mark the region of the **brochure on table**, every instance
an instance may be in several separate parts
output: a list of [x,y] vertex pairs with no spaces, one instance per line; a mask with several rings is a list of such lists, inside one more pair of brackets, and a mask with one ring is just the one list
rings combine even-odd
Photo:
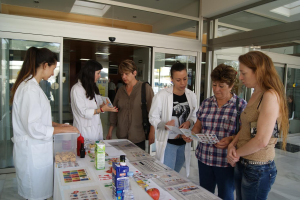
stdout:
[[130,162],[136,161],[139,160],[153,159],[153,157],[146,152],[140,149],[140,148],[137,148],[133,149],[129,149],[124,151],[126,154],[126,158],[130,160]]
[[105,152],[107,155],[108,156],[115,156],[126,155],[124,151],[116,149],[115,147],[111,146],[106,146],[105,148]]
[[219,141],[216,135],[214,134],[207,133],[201,134],[196,134],[189,129],[179,129],[178,127],[166,125],[166,127],[170,129],[173,132],[169,132],[174,134],[172,135],[184,134],[185,136],[197,141],[202,142],[200,143],[211,144],[215,144],[219,142]]
[[107,144],[116,148],[116,149],[123,150],[136,149],[137,147],[136,145],[128,141],[122,141],[118,142],[110,142]]
[[162,172],[156,173],[157,177],[157,178],[153,180],[160,186],[162,187],[169,186],[179,185],[180,184],[187,183],[190,181],[185,178],[181,176],[181,175],[174,171],[170,171],[168,172]]
[[102,192],[99,187],[100,186],[90,186],[88,187],[84,187],[74,188],[67,190],[64,191],[64,199],[67,200],[76,200],[74,199],[83,200],[103,200],[105,199],[103,195],[102,196]]
[[172,171],[172,169],[163,164],[159,161],[155,159],[149,159],[147,160],[141,160],[130,162],[131,164],[139,170],[143,172],[143,173],[147,175],[147,174],[151,174],[155,173],[162,172]]
[[173,186],[165,187],[166,191],[170,193],[171,195],[177,199],[188,200],[194,199],[209,200],[219,200],[221,199],[217,196],[211,193],[199,186],[189,182],[190,183],[186,183],[178,185]]
[[88,169],[84,167],[79,167],[75,168],[69,168],[61,169],[59,170],[60,180],[62,185],[72,185],[83,184],[87,183],[94,182],[93,176],[92,175]]

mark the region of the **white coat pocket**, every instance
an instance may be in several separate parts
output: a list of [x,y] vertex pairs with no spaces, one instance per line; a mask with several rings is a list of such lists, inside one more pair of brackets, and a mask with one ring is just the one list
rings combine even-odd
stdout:
[[47,142],[49,143],[45,143],[39,144],[31,145],[31,150],[33,161],[34,168],[40,169],[48,166],[52,164],[53,162],[53,151],[52,142]]

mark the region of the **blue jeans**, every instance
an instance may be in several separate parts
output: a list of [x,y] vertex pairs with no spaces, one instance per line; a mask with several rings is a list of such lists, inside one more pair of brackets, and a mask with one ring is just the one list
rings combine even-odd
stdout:
[[270,164],[263,165],[259,165],[241,164],[239,161],[235,167],[234,173],[236,192],[236,200],[263,200],[267,199],[269,191],[271,190],[271,187],[275,181],[277,173],[277,169],[273,160]]
[[216,184],[218,187],[218,195],[221,199],[226,200],[234,200],[234,168],[232,167],[220,167],[210,166],[205,164],[198,160],[199,179],[200,185],[200,186],[213,193],[215,192]]
[[167,144],[165,151],[164,160],[164,164],[179,173],[185,161],[185,144],[183,145],[175,145],[168,143]]

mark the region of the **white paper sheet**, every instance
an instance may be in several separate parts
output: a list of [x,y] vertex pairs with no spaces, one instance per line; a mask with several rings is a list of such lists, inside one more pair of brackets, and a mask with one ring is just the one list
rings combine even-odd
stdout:
[[116,149],[116,148],[112,146],[107,146],[109,147],[105,147],[105,151],[108,156],[115,156],[126,155],[124,151]]
[[67,200],[76,200],[74,199],[83,200],[103,200],[105,199],[103,195],[102,196],[102,192],[99,187],[100,186],[90,186],[88,187],[84,187],[74,188],[67,190],[64,191],[64,199]]
[[199,186],[189,182],[190,183],[186,183],[178,185],[173,186],[165,187],[166,191],[170,193],[171,195],[177,199],[188,200],[193,200],[197,199],[206,200],[220,200],[220,198]]

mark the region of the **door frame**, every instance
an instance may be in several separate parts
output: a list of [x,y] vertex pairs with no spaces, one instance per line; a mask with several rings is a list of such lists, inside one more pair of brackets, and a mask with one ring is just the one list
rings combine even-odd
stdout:
[[[1,31],[0,29],[0,38],[14,39],[19,40],[26,40],[42,42],[57,43],[61,44],[60,45],[60,49],[59,58],[60,62],[59,73],[59,86],[62,86],[63,68],[63,37],[48,36],[36,34],[17,33],[5,31]],[[62,99],[63,87],[59,87],[59,102],[58,100],[59,106],[59,123],[62,123]]]
[[[157,47],[153,47],[152,52],[152,81],[151,79],[152,87],[153,87],[154,82],[154,78],[155,58],[155,53],[161,53],[174,54],[188,56],[195,56],[196,58],[196,71],[195,88],[195,92],[197,100],[197,104],[199,105],[200,99],[201,77],[201,66],[202,52],[194,51],[183,50],[175,49],[161,48]],[[198,143],[197,141],[193,141],[193,146],[192,150],[196,150],[194,149],[196,148]],[[148,151],[151,155],[152,151],[152,146],[154,145],[149,145],[149,147]]]
[[[62,85],[63,67],[63,38],[61,37],[47,36],[35,34],[31,34],[17,33],[6,31],[0,31],[0,38],[10,39],[21,40],[26,40],[42,42],[57,43],[61,44],[60,45],[60,56],[59,58],[60,62],[59,75],[60,73],[59,84],[60,86]],[[59,101],[58,99],[59,107],[59,120],[61,124],[62,122],[62,93],[63,87],[60,87],[59,88]],[[15,172],[15,168],[2,168],[4,169],[0,169],[0,174],[5,173],[13,173]]]

